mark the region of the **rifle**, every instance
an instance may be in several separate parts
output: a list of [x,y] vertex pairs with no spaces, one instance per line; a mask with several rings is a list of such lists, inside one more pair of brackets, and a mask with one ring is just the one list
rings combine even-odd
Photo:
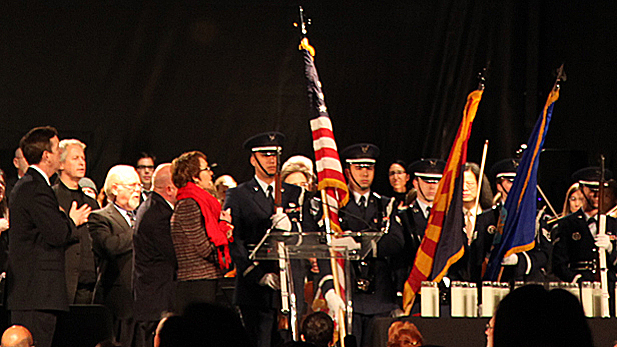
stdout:
[[[610,317],[609,308],[609,303],[608,282],[607,275],[606,254],[606,250],[599,249],[599,263],[602,295],[601,306],[601,317],[606,318]],[[605,166],[605,159],[603,155],[601,155],[601,175],[599,189],[598,220],[599,221],[598,228],[598,236],[606,234],[606,214],[603,207],[604,203],[604,194],[605,178],[604,174]]]

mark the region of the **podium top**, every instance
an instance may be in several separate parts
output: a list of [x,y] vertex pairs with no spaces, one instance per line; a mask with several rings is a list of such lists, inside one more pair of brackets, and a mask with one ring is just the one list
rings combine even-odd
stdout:
[[[273,231],[265,236],[265,241],[260,246],[255,253],[255,260],[274,260],[283,258],[296,259],[302,259],[315,258],[319,259],[342,258],[350,260],[359,260],[364,258],[373,251],[376,252],[377,244],[384,232],[368,231],[347,231],[334,235],[328,235],[323,232],[287,232]],[[281,252],[280,245],[284,246],[284,252]],[[328,244],[327,240],[329,236],[332,241]]]

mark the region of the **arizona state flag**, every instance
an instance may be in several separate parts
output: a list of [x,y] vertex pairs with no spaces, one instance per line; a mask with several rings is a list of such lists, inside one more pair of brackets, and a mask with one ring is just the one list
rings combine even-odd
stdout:
[[502,259],[513,254],[533,249],[535,245],[537,202],[537,174],[540,156],[546,134],[551,119],[554,103],[559,98],[559,88],[554,88],[549,95],[543,110],[536,123],[533,131],[527,143],[527,150],[524,152],[513,183],[504,206],[501,211],[498,224],[498,230],[501,235],[501,242],[493,249],[484,279],[496,281],[500,271]]
[[462,119],[444,171],[443,176],[439,183],[429,218],[425,235],[417,252],[413,268],[405,284],[403,299],[403,304],[406,314],[410,314],[413,301],[420,288],[422,282],[427,280],[440,281],[451,265],[461,258],[464,252],[463,215],[462,202],[463,174],[462,168],[467,159],[467,145],[473,122],[484,90],[476,90],[469,94]]

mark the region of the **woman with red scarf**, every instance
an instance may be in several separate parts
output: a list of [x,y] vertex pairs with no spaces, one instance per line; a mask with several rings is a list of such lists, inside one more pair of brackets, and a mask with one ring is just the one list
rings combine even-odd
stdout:
[[176,205],[171,220],[171,234],[178,262],[177,278],[178,282],[176,300],[176,309],[183,310],[186,305],[193,302],[214,302],[219,278],[231,267],[231,261],[228,244],[232,241],[232,233],[231,216],[229,211],[221,211],[220,204],[213,194],[214,188],[212,179],[213,173],[209,166],[205,155],[197,150],[185,153],[173,160],[171,168],[173,184],[178,188]]

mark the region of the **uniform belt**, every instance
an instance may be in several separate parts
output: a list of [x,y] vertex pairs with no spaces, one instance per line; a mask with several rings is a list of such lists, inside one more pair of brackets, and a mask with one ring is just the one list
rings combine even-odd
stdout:
[[594,259],[590,261],[585,261],[573,262],[569,264],[569,268],[574,271],[591,271],[595,273],[597,269],[597,263]]

